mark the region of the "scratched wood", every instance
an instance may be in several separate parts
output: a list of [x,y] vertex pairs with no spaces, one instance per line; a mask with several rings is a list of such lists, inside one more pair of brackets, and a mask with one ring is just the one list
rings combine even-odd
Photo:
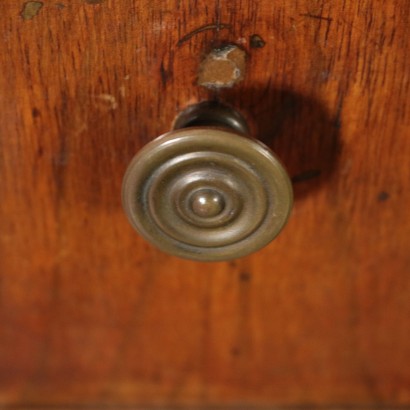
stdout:
[[[318,405],[328,407],[347,405],[379,406],[410,405],[410,222],[408,206],[410,202],[409,49],[410,1],[353,0],[237,1],[198,0],[48,1],[26,4],[22,1],[2,0],[0,10],[0,406],[129,404],[137,406],[206,405]],[[296,203],[290,222],[278,239],[259,253],[233,262],[207,264],[180,260],[153,249],[132,231],[120,206],[121,178],[132,156],[147,142],[168,129],[179,109],[204,98],[218,98],[239,108],[248,119],[254,134],[278,152],[294,180]],[[245,80],[233,89],[217,93],[196,86],[197,67],[207,52],[226,42],[238,44],[249,54]]]

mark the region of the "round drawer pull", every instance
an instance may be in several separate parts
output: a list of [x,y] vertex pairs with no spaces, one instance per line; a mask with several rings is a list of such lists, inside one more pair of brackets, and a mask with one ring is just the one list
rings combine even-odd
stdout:
[[[198,110],[187,109],[191,114],[183,113],[176,122],[176,126],[183,126],[157,138],[145,146],[132,160],[125,175],[123,185],[123,206],[131,224],[142,236],[165,252],[188,259],[208,261],[228,260],[249,254],[264,246],[277,236],[287,221],[292,205],[292,187],[289,177],[277,158],[265,145],[242,134],[246,125],[236,112],[232,111],[231,119],[225,112],[226,123],[209,113],[215,109],[212,104],[207,108],[202,104],[200,109],[207,112],[209,126],[204,124],[203,118],[197,118]],[[219,114],[228,108],[224,107],[217,110]],[[238,122],[232,122],[233,115],[237,117]]]

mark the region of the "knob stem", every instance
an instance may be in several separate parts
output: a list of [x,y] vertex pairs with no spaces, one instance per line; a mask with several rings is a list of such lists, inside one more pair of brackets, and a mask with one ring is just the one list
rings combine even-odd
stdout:
[[239,112],[228,106],[215,101],[205,101],[200,103],[189,106],[176,118],[173,128],[174,130],[191,127],[217,127],[227,129],[243,135],[249,135],[249,128],[244,118]]

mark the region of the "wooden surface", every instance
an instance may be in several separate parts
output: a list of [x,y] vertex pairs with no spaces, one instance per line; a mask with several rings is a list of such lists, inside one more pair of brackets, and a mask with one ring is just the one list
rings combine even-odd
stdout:
[[[344,404],[393,407],[410,405],[410,216],[409,38],[410,2],[401,0],[293,0],[236,0],[44,1],[41,7],[14,0],[2,0],[0,7],[0,400],[1,406],[83,404],[188,405],[312,405],[330,407]],[[169,129],[174,117],[186,105],[216,95],[195,85],[198,67],[205,54],[225,41],[241,45],[249,55],[245,80],[233,89],[216,96],[240,109],[250,121],[254,134],[274,148],[288,168],[295,182],[296,202],[290,222],[278,239],[257,254],[234,262],[206,264],[181,260],[160,253],[137,236],[127,222],[119,202],[122,176],[133,155],[143,144]]]

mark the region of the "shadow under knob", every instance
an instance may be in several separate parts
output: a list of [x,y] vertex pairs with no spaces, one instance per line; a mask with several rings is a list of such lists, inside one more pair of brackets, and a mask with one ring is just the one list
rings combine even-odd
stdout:
[[264,144],[227,129],[208,127],[195,127],[174,130],[150,142],[132,160],[124,177],[122,198],[125,211],[133,227],[144,237],[163,251],[188,259],[208,261],[229,260],[250,254],[266,245],[277,236],[285,224],[291,211],[293,196],[291,183],[286,171],[273,153]]

